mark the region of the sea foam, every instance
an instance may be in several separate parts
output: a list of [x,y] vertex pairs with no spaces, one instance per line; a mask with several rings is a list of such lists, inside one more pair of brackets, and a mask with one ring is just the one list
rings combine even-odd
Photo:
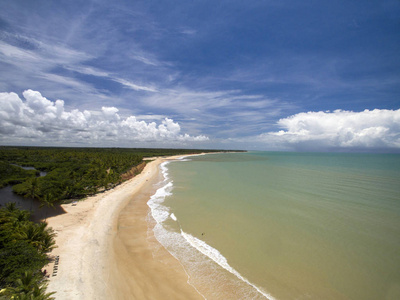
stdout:
[[[151,215],[156,222],[153,231],[156,238],[175,258],[179,260],[187,273],[189,277],[196,276],[200,269],[207,270],[207,275],[206,279],[192,278],[187,282],[192,285],[197,289],[191,282],[204,284],[204,280],[209,280],[214,283],[225,276],[217,273],[211,274],[208,271],[216,269],[211,265],[211,261],[235,276],[239,281],[234,285],[237,289],[236,293],[244,295],[245,298],[257,299],[260,297],[264,297],[268,299],[275,300],[272,296],[268,294],[250,282],[238,272],[228,264],[227,259],[216,249],[204,242],[185,232],[180,227],[180,232],[176,232],[166,229],[163,223],[170,218],[180,225],[176,216],[172,213],[170,213],[170,209],[164,205],[165,198],[172,195],[173,186],[173,182],[170,178],[167,166],[170,162],[165,162],[160,165],[161,172],[164,178],[162,187],[158,188],[156,192],[147,203],[151,210]],[[211,259],[208,261],[204,258]]]
[[182,236],[188,241],[190,245],[199,251],[203,254],[211,259],[220,266],[234,275],[238,278],[252,287],[268,299],[275,300],[272,296],[266,293],[256,286],[250,282],[238,272],[233,268],[229,265],[227,259],[216,249],[212,247],[203,241],[198,239],[191,235],[182,231],[181,232]]
[[160,204],[164,202],[165,197],[171,195],[170,191],[172,190],[173,185],[172,181],[162,187],[158,189],[157,190],[156,192],[150,199],[147,203],[151,210],[152,217],[155,219],[158,224],[160,224],[166,220],[169,216],[170,215],[169,210],[170,209],[165,206]]
[[173,214],[175,213],[171,213],[170,218],[171,216],[171,220],[172,219],[175,221],[177,221],[177,219],[175,215]]

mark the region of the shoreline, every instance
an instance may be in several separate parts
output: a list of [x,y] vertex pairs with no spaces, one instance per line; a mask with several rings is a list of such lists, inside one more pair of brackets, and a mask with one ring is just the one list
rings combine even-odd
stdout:
[[[78,202],[76,206],[69,204],[62,204],[63,209],[68,213],[46,219],[48,223],[57,234],[56,239],[57,248],[49,254],[54,260],[44,268],[49,276],[48,292],[56,292],[54,299],[165,299],[165,297],[173,299],[204,299],[188,282],[188,276],[182,266],[154,237],[148,228],[147,221],[149,208],[147,202],[155,189],[154,185],[159,181],[160,172],[159,167],[162,162],[189,156],[189,155],[174,156],[158,158],[148,163],[140,174],[110,190]],[[132,228],[120,228],[121,218],[128,218],[131,222]],[[157,247],[157,254],[154,253],[154,247]],[[56,264],[53,262],[58,257]]]

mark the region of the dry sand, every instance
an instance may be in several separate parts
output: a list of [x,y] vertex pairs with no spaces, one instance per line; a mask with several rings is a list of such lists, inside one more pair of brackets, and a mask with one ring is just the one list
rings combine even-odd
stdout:
[[64,299],[203,299],[192,286],[188,284],[188,277],[180,263],[161,246],[157,243],[148,226],[148,215],[149,209],[146,203],[151,195],[155,190],[154,184],[159,180],[159,165],[166,159],[158,158],[148,164],[141,174],[109,191],[90,197],[74,206],[70,204],[63,205],[63,209],[68,213],[47,219],[48,223],[57,233],[56,241],[58,246],[51,254],[55,257],[60,256],[56,271],[54,262],[46,266],[50,276],[48,291],[57,291],[54,296],[57,300]]

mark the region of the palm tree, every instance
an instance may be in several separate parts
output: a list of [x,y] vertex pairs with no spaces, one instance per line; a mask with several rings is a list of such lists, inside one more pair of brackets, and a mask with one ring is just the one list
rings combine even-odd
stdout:
[[30,215],[28,211],[21,210],[16,207],[15,203],[7,203],[4,209],[0,209],[0,225],[2,230],[6,230],[8,232],[10,237],[15,237],[20,233],[21,229],[29,220]]
[[24,226],[24,231],[23,229],[20,233],[20,237],[25,240],[30,241],[28,242],[36,248],[39,248],[40,241],[39,243],[40,238],[40,234],[38,230],[37,225],[32,223],[29,223]]
[[[41,201],[43,203],[40,206],[41,209],[44,205],[45,206],[48,208],[52,207],[53,209],[54,207],[55,198],[53,197],[52,193],[48,193],[47,192]],[[45,213],[45,220],[47,220],[47,216],[48,210],[46,210]]]
[[48,228],[46,222],[40,222],[39,224],[29,223],[24,226],[25,228],[19,234],[20,238],[27,240],[30,244],[36,248],[42,253],[47,253],[54,249],[56,244],[54,239],[56,235],[52,228]]
[[43,222],[38,223],[40,224],[35,224],[37,227],[37,233],[39,245],[39,250],[43,253],[47,253],[54,249],[55,247],[55,241],[54,239],[56,235],[52,228],[47,227],[49,223]]
[[38,199],[39,197],[38,179],[36,178],[31,178],[28,182],[29,186],[27,195],[25,196],[31,198],[31,204],[30,211],[32,211],[32,208],[34,199]]
[[7,202],[5,206],[7,211],[12,213],[13,212],[17,211],[18,210],[15,202],[9,202],[8,204]]
[[19,291],[27,294],[32,288],[36,281],[36,277],[32,271],[26,271],[20,278],[16,280],[16,287]]
[[17,210],[14,215],[15,215],[16,219],[19,223],[23,223],[24,222],[29,221],[30,215],[30,213],[28,211],[24,210]]
[[55,237],[55,233],[51,233],[53,234],[46,234],[42,240],[41,243],[41,249],[42,253],[48,253],[52,251],[53,249],[57,247],[56,244],[56,242],[54,238]]
[[16,280],[14,287],[6,288],[0,291],[0,296],[4,295],[9,298],[6,299],[25,300],[52,300],[55,298],[51,297],[56,292],[46,293],[47,283],[43,282],[39,283],[37,276],[31,271],[26,271],[20,278]]

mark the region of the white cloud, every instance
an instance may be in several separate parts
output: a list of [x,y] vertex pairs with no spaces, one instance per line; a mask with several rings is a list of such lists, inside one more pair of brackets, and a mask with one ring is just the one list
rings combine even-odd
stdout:
[[195,35],[197,32],[197,30],[191,29],[184,29],[180,32],[183,34],[188,35]]
[[384,110],[376,109],[358,112],[339,110],[332,112],[314,112],[300,113],[279,120],[278,124],[283,130],[276,132],[269,132],[259,136],[264,142],[275,145],[280,145],[285,148],[291,147],[296,149],[311,150],[317,150],[343,148],[348,149],[369,149],[400,148],[400,110]]
[[21,100],[16,93],[0,93],[0,141],[10,144],[17,143],[33,143],[37,145],[43,143],[59,145],[86,144],[125,146],[134,143],[146,142],[151,143],[179,143],[200,141],[207,141],[208,137],[202,135],[196,136],[181,133],[180,125],[167,117],[159,124],[152,122],[138,121],[134,115],[126,118],[120,118],[117,107],[102,107],[101,111],[76,110],[66,111],[62,100],[51,101],[42,96],[38,91],[27,90],[22,93],[26,101]]
[[144,120],[159,120],[164,119],[167,117],[164,115],[160,115],[153,114],[149,115],[139,115],[135,116],[139,119]]
[[73,71],[78,72],[82,74],[90,75],[100,77],[109,77],[110,75],[110,74],[101,70],[91,67],[86,66],[82,66],[78,65],[79,66],[65,66],[66,69]]
[[231,138],[252,137],[266,131],[265,128],[269,128],[274,122],[283,112],[293,108],[286,102],[268,98],[260,94],[247,94],[240,90],[218,90],[214,91],[206,90],[196,90],[183,87],[178,87],[174,89],[163,89],[158,93],[148,93],[139,99],[141,105],[146,107],[150,111],[157,113],[164,113],[168,115],[176,115],[180,116],[180,120],[185,120],[185,126],[195,126],[192,132],[199,128],[216,138]]
[[99,70],[95,68],[84,66],[70,66],[65,68],[82,74],[96,76],[98,77],[102,77],[119,83],[123,86],[131,89],[137,91],[142,91],[157,92],[157,88],[147,86],[139,85],[125,79],[117,77],[109,73]]
[[118,114],[118,109],[114,107],[102,107],[102,112],[106,120],[120,120],[120,116]]
[[157,92],[157,89],[150,87],[135,84],[127,80],[119,78],[111,78],[112,80],[121,84],[124,86],[137,91],[144,91]]
[[84,52],[77,51],[67,47],[56,46],[51,44],[47,44],[31,38],[25,37],[23,38],[29,41],[36,46],[34,49],[25,49],[11,45],[0,40],[0,60],[13,65],[24,69],[43,70],[50,68],[56,65],[74,65],[92,58],[92,57]]
[[19,48],[0,41],[0,61],[4,61],[10,63],[19,62],[17,63],[22,65],[22,64],[27,62],[32,63],[40,61],[40,56],[36,55],[33,51],[21,49]]
[[143,52],[141,55],[131,55],[131,59],[132,58],[143,63],[147,65],[154,66],[160,66],[164,64],[162,63],[161,63],[155,59],[150,57],[149,57],[148,53],[146,56]]

